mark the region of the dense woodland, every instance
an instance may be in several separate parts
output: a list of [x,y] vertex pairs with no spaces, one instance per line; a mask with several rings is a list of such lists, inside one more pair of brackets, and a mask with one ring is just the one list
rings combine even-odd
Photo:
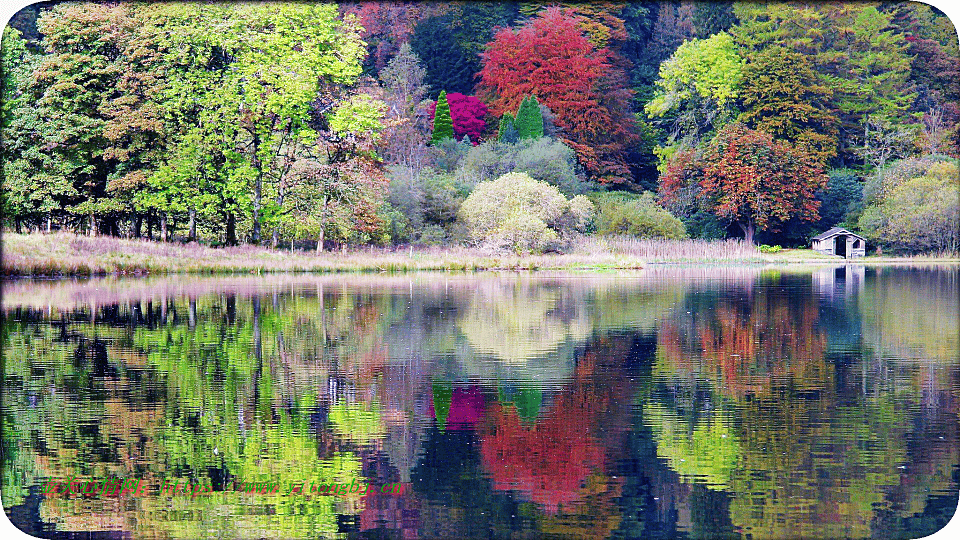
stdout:
[[467,244],[521,252],[561,250],[583,234],[678,238],[745,238],[750,242],[802,246],[812,236],[836,224],[861,232],[879,249],[906,252],[957,252],[960,127],[960,54],[955,27],[932,6],[902,2],[792,3],[684,2],[529,3],[525,2],[376,2],[332,4],[48,3],[25,8],[4,31],[2,52],[3,226],[10,232],[72,230],[79,233],[233,245],[244,243],[323,250],[325,246]]

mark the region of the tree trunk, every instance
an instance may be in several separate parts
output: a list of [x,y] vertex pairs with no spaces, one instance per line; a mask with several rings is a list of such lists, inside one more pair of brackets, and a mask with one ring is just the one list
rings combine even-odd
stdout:
[[168,237],[168,225],[167,214],[163,213],[161,216],[161,241],[166,242]]
[[237,245],[236,230],[236,219],[233,213],[229,213],[227,217],[226,238],[226,245],[233,246]]
[[97,235],[97,229],[96,231],[97,224],[95,216],[92,212],[89,216],[89,226],[88,235],[92,237]]
[[745,235],[745,242],[753,247],[754,243],[755,225],[751,222],[746,224],[740,223],[739,224]]
[[17,234],[21,234],[22,232],[22,227],[21,220],[18,216],[14,221],[15,225],[15,230]]
[[189,228],[188,241],[197,241],[196,224],[196,209],[192,208],[189,211]]
[[46,227],[46,231],[48,234],[52,232],[52,216],[47,215]]
[[137,213],[134,217],[134,237],[138,239],[141,238],[141,231],[143,218],[141,214]]
[[260,141],[259,136],[254,135],[252,149],[252,158],[251,163],[258,173],[254,184],[252,218],[253,217],[251,242],[256,245],[260,243],[261,235],[260,215],[262,198],[262,175],[261,164],[259,160],[259,145]]
[[147,234],[147,238],[152,241],[153,239],[153,220],[152,216],[147,215],[147,225],[148,229]]
[[274,228],[272,234],[272,248],[275,249],[277,248],[279,240],[279,230],[278,228]]
[[318,254],[323,252],[323,245],[325,237],[325,224],[327,212],[329,197],[323,197],[322,207],[321,220],[318,243],[317,244],[317,252]]

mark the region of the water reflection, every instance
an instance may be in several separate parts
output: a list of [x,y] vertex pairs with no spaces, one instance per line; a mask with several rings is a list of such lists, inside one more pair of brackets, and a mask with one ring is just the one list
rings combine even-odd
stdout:
[[[867,267],[852,265],[829,269],[662,267],[630,274],[534,275],[295,276],[203,279],[95,280],[80,282],[14,282],[4,283],[3,502],[15,524],[37,536],[55,536],[75,531],[150,538],[371,536],[424,537],[918,537],[942,527],[956,509],[958,485],[957,366],[960,307],[957,267]],[[45,480],[73,478],[173,478],[212,485],[210,496],[67,497],[42,493]],[[400,482],[400,495],[290,496],[294,482],[348,483],[355,479],[377,485]],[[251,494],[235,490],[236,482],[281,481],[277,494]]]

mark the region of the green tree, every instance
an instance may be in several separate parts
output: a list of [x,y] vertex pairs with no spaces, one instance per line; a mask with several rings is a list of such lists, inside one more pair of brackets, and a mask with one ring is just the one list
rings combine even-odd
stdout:
[[744,63],[731,36],[726,33],[718,33],[708,38],[688,41],[679,47],[673,55],[661,65],[654,96],[644,107],[649,118],[665,126],[671,126],[668,139],[668,150],[660,149],[661,163],[665,163],[678,147],[693,146],[734,118],[736,101],[740,94],[742,84]]
[[514,116],[508,113],[504,113],[500,120],[498,131],[498,142],[513,143],[519,141],[519,135],[515,126],[515,121]]
[[437,144],[446,139],[451,139],[454,137],[449,105],[446,98],[446,92],[441,90],[438,100],[435,112],[433,130],[431,140],[431,144]]
[[0,76],[0,137],[4,141],[0,148],[0,160],[3,164],[3,181],[0,187],[0,213],[6,225],[11,223],[19,233],[24,220],[46,220],[46,227],[50,229],[53,216],[62,210],[67,201],[77,196],[77,192],[69,178],[52,169],[52,159],[44,141],[53,140],[56,135],[52,126],[45,122],[40,114],[40,109],[34,105],[37,96],[32,85],[32,71],[39,61],[39,56],[30,53],[18,31],[9,26],[4,29]]
[[538,139],[543,136],[544,128],[543,117],[536,96],[529,96],[522,101],[517,113],[515,125],[520,139]]
[[658,238],[679,239],[688,238],[684,223],[657,204],[651,192],[645,192],[641,195],[635,195],[622,192],[616,193],[601,193],[593,197],[597,210],[595,221],[596,233],[602,235],[626,235],[642,238]]
[[767,132],[777,138],[786,140],[805,150],[824,163],[836,156],[838,118],[828,111],[826,104],[832,93],[827,87],[818,84],[818,79],[804,56],[780,46],[772,46],[750,56],[743,70],[740,94],[743,110],[738,119],[751,128]]
[[431,89],[431,98],[442,90],[461,93],[465,95],[473,95],[474,76],[480,69],[480,56],[474,50],[465,50],[461,42],[454,34],[453,29],[456,25],[449,14],[422,19],[417,23],[410,41],[413,51],[421,60],[426,71],[426,82]]
[[960,248],[960,233],[957,229],[957,224],[960,219],[960,175],[956,161],[940,161],[928,166],[923,174],[900,183],[888,189],[878,201],[865,210],[859,221],[860,228],[869,239],[899,250],[911,252],[943,252],[956,253]]
[[907,54],[907,42],[904,34],[896,32],[889,15],[866,3],[826,3],[813,10],[801,4],[787,3],[765,4],[740,2],[735,4],[734,11],[741,22],[730,30],[739,45],[750,51],[759,52],[773,45],[779,45],[792,50],[808,58],[818,78],[817,84],[829,89],[832,94],[826,104],[828,109],[835,110],[840,121],[838,150],[841,163],[850,163],[855,157],[857,148],[862,147],[863,127],[868,117],[882,118],[896,125],[909,122],[908,110],[917,96],[910,78],[910,58]]

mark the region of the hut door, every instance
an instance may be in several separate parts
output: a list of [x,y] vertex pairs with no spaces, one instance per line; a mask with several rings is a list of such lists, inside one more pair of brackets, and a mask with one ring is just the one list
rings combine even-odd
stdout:
[[839,235],[835,237],[835,254],[846,258],[847,254],[847,235]]

